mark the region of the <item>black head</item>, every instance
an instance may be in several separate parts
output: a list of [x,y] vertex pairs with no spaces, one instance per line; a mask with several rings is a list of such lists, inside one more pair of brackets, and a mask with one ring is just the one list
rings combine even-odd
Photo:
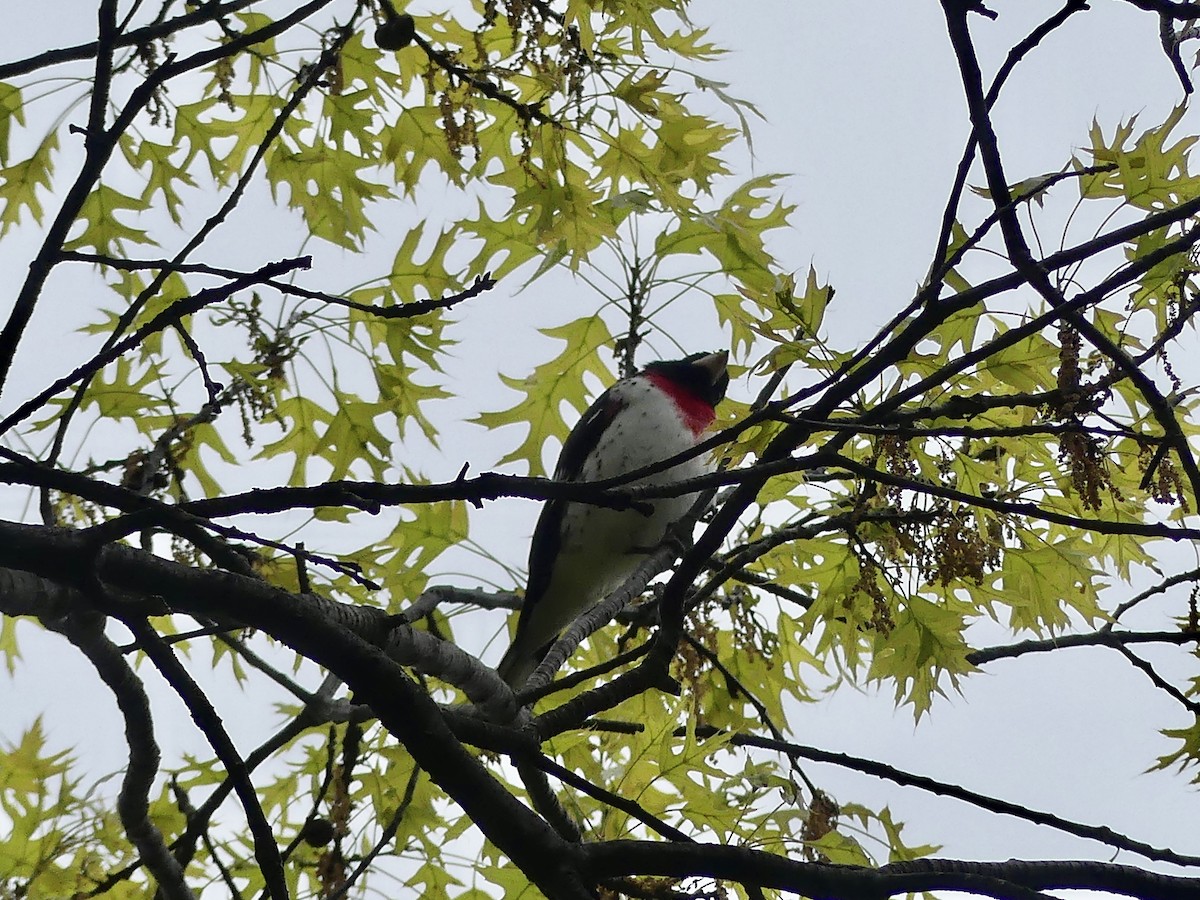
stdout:
[[661,374],[681,386],[685,390],[713,406],[717,405],[724,397],[729,383],[727,368],[728,351],[694,353],[680,360],[652,362],[645,367],[644,372]]

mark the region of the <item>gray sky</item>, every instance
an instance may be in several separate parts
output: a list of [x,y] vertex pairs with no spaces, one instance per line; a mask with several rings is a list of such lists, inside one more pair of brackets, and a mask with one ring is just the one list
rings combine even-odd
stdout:
[[[830,332],[857,341],[906,302],[928,267],[946,193],[969,129],[957,74],[937,3],[779,3],[743,4],[732,19],[727,5],[705,3],[696,21],[713,23],[715,38],[735,48],[727,81],[761,108],[769,122],[756,130],[757,165],[764,171],[792,171],[787,196],[798,205],[787,246],[793,268],[812,263],[839,291],[827,320]],[[1142,771],[1173,745],[1152,737],[1154,725],[1188,725],[1181,712],[1111,651],[1089,649],[993,664],[965,682],[964,695],[939,703],[917,729],[907,710],[893,711],[890,695],[846,693],[793,714],[796,740],[878,759],[1081,821],[1102,823],[1151,843],[1195,854],[1194,827],[1200,803],[1184,777]],[[1118,122],[1138,113],[1143,127],[1159,124],[1183,94],[1158,46],[1157,20],[1121,2],[1100,2],[1037,50],[1012,81],[995,117],[1007,169],[1016,180],[1058,170],[1087,139],[1093,116],[1109,136]],[[1099,845],[1074,841],[1042,828],[971,812],[961,804],[816,767],[809,770],[848,786],[836,796],[886,796],[898,818],[912,822],[905,837],[945,841],[942,856],[975,858],[1109,856]],[[999,22],[973,21],[988,76],[1012,41],[1059,4],[998,2]],[[1176,136],[1196,132],[1197,118],[1189,113]],[[1195,563],[1191,548],[1178,548],[1185,565]]]
[[[791,232],[775,238],[775,253],[800,274],[811,264],[839,290],[826,324],[835,344],[858,343],[906,302],[927,270],[950,178],[967,134],[964,104],[937,3],[808,3],[774,0],[735,5],[705,1],[692,12],[732,54],[704,74],[730,83],[729,92],[754,102],[768,120],[755,125],[754,173],[787,172],[786,198],[797,205]],[[836,697],[792,712],[793,737],[800,742],[861,755],[1086,822],[1103,824],[1155,845],[1200,854],[1194,835],[1200,802],[1183,777],[1142,771],[1174,745],[1153,736],[1154,727],[1188,725],[1179,711],[1112,651],[1091,649],[991,664],[915,728],[909,710],[895,710],[889,693],[841,691]],[[1015,180],[1056,170],[1085,142],[1093,116],[1107,133],[1134,113],[1143,127],[1159,123],[1183,95],[1159,47],[1156,20],[1118,0],[1096,0],[1095,7],[1046,43],[1018,73],[995,114],[1006,162]],[[979,859],[1087,857],[1110,859],[1106,848],[863,777],[812,764],[806,771],[840,800],[891,806],[911,843],[944,841],[942,856]],[[446,408],[466,415],[512,402],[497,388],[479,389],[470,372],[481,357],[510,376],[548,358],[550,347],[531,341],[496,342],[493,336],[520,323],[530,328],[570,320],[590,307],[585,289],[556,274],[516,297],[517,278],[475,306],[453,333],[462,343],[450,371],[463,397]],[[119,739],[99,741],[94,731],[106,705],[72,702],[88,672],[73,653],[35,651],[28,646],[26,665],[14,681],[0,675],[1,734],[14,735],[45,705],[55,745],[76,744],[110,768],[122,760]],[[87,37],[94,24],[94,4],[85,0],[9,0],[0,46],[2,58]],[[478,539],[513,566],[524,566],[525,542],[537,509],[520,501],[491,505],[476,517]],[[448,424],[444,457],[424,460],[430,477],[451,478],[466,457],[479,472],[517,440],[500,434],[493,457],[477,426]],[[974,21],[989,72],[1013,39],[1059,4],[996,1],[1000,22]],[[168,746],[195,746],[186,716],[170,703],[160,704]],[[22,373],[29,382],[62,369],[61,358],[22,356]],[[284,233],[273,248],[252,248],[263,259],[298,250]],[[698,346],[713,347],[720,336],[702,324],[694,334]],[[7,239],[0,260],[11,267],[21,248]],[[478,564],[461,555],[445,561],[447,572]],[[1177,132],[1200,131],[1194,113]],[[61,326],[41,319],[46,341]],[[260,723],[239,723],[247,742]],[[1191,548],[1179,548],[1184,564],[1195,564]],[[1176,360],[1186,381],[1198,374]]]

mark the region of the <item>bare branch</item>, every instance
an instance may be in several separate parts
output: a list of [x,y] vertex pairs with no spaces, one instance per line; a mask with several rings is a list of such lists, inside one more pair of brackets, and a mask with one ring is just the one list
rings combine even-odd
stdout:
[[727,846],[617,840],[588,844],[581,849],[589,874],[598,879],[629,875],[656,875],[678,877],[705,876],[796,892],[806,896],[837,897],[846,900],[875,900],[893,895],[943,890],[956,890],[1010,900],[1030,897],[1029,891],[1064,889],[1094,889],[1149,900],[1191,900],[1200,888],[1200,879],[1162,875],[1127,866],[1095,862],[1032,862],[1021,860],[993,863],[939,859],[887,864],[877,869],[799,862],[763,851]]
[[254,842],[254,853],[264,880],[266,893],[276,900],[288,900],[289,894],[275,836],[262,808],[245,763],[234,745],[210,700],[154,629],[144,619],[126,619],[125,623],[155,666],[179,696],[226,770],[245,813]]
[[65,388],[88,379],[127,352],[136,347],[149,336],[174,325],[182,319],[208,306],[222,301],[246,288],[298,268],[308,268],[311,264],[311,256],[295,259],[287,259],[265,265],[254,273],[239,278],[223,286],[201,290],[190,297],[177,301],[155,316],[126,338],[117,342],[22,404],[12,413],[0,421],[0,434],[5,433],[44,406],[47,401]]
[[140,680],[128,665],[119,650],[103,633],[103,615],[76,610],[61,619],[43,620],[47,626],[61,633],[84,654],[113,694],[124,720],[129,759],[117,803],[117,810],[130,841],[137,849],[167,900],[195,900],[186,883],[183,868],[170,853],[161,833],[149,816],[149,794],[158,771],[159,751],[155,738],[148,697]]
[[1200,634],[1179,631],[1161,632],[1125,632],[1100,630],[1096,632],[1084,634],[1068,634],[1046,639],[1027,640],[1011,644],[980,649],[967,654],[966,660],[973,665],[980,666],[997,660],[1014,658],[1033,653],[1044,653],[1067,648],[1097,646],[1119,649],[1132,645],[1153,644],[1183,645],[1200,642]]
[[[117,35],[111,46],[119,48],[137,46],[152,40],[169,37],[185,29],[221,18],[251,5],[260,0],[231,0],[225,3],[204,3],[183,15]],[[20,60],[0,65],[0,79],[8,79],[61,63],[89,59],[101,52],[99,40],[70,47],[51,50]]]

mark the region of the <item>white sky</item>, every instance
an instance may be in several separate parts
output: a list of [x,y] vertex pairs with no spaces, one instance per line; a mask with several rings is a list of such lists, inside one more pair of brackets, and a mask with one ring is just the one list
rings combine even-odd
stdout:
[[[704,74],[730,83],[729,91],[756,104],[768,120],[756,126],[754,173],[787,172],[786,197],[797,206],[791,233],[775,239],[776,255],[800,273],[811,263],[839,292],[826,323],[835,343],[859,342],[906,301],[927,270],[947,189],[968,130],[957,74],[936,2],[819,3],[772,0],[737,5],[704,0],[692,12],[732,54]],[[795,740],[876,759],[1081,821],[1105,825],[1155,845],[1200,854],[1195,828],[1200,802],[1183,777],[1142,771],[1173,746],[1153,735],[1155,727],[1188,725],[1181,712],[1111,651],[1093,649],[993,663],[915,728],[908,710],[894,711],[889,694],[840,692],[836,698],[795,711],[792,723]],[[1117,0],[1098,0],[1035,53],[1013,80],[995,115],[1005,159],[1014,180],[1056,170],[1084,143],[1094,116],[1109,135],[1118,122],[1136,113],[1144,127],[1160,122],[1183,95],[1169,64],[1158,49],[1157,19]],[[946,857],[990,859],[1088,857],[1110,859],[1107,848],[829,767],[810,765],[806,771],[840,800],[890,805],[913,843],[942,841]],[[547,358],[550,348],[525,341],[497,342],[494,336],[521,323],[532,327],[569,320],[588,308],[588,296],[564,278],[550,278],[516,298],[517,278],[472,307],[456,330],[459,362],[451,368],[463,417],[512,401],[500,390],[479,391],[471,371],[480,361],[513,375]],[[45,707],[55,745],[80,744],[103,771],[121,763],[119,735],[96,736],[109,711],[106,701],[80,703],[79,685],[91,679],[73,652],[57,652],[39,640],[16,680],[0,675],[0,734],[14,735]],[[94,26],[94,4],[88,0],[7,0],[0,59],[86,38]],[[515,567],[524,565],[525,544],[511,536],[531,530],[535,507],[517,501],[489,506],[477,519],[477,538]],[[1013,39],[1060,4],[996,0],[1000,22],[973,21],[989,73]],[[491,465],[477,427],[449,427],[444,458],[427,460],[430,477],[452,477],[466,457],[476,472]],[[186,714],[165,702],[159,711],[168,751],[194,743]],[[22,354],[19,374],[29,386],[65,367],[59,354]],[[263,260],[298,251],[288,235],[259,234],[285,249],[252,248]],[[34,321],[41,341],[55,341],[62,323],[42,314]],[[0,249],[0,266],[17,266],[21,238]],[[708,348],[719,338],[712,331],[696,333],[697,344]],[[6,286],[24,273],[18,266],[0,274]],[[245,742],[261,723],[240,722]],[[446,563],[448,570],[473,564],[461,556]],[[1179,134],[1200,129],[1190,114]],[[18,392],[13,390],[0,405],[7,412]],[[233,235],[214,244],[231,246],[241,239]],[[1141,864],[1122,854],[1115,861]]]

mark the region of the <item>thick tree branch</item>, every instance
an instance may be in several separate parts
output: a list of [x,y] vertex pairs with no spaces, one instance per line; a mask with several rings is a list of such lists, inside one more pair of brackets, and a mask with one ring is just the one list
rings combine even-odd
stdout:
[[[547,896],[572,900],[592,899],[580,878],[577,853],[508,792],[456,739],[437,706],[379,647],[387,640],[385,617],[381,612],[328,604],[308,596],[296,596],[256,580],[221,571],[193,569],[131,548],[111,545],[96,549],[76,531],[0,523],[0,566],[18,568],[61,580],[87,579],[90,572],[116,590],[158,596],[178,611],[220,618],[236,617],[266,632],[337,675],[350,686],[358,699],[374,710],[383,724],[409,751],[419,766],[462,807],[489,840],[514,861]],[[371,612],[378,625],[368,641],[345,624],[359,622]]]
[[973,665],[980,666],[997,660],[1014,658],[1033,653],[1044,653],[1067,648],[1097,646],[1118,649],[1133,645],[1152,644],[1183,645],[1200,642],[1200,633],[1191,633],[1179,631],[1157,632],[1132,632],[1100,630],[1092,633],[1063,635],[1051,638],[1026,641],[980,649],[967,654],[966,660]]
[[1194,2],[1179,2],[1179,0],[1125,0],[1130,4],[1144,10],[1158,13],[1168,17],[1181,20],[1200,17],[1200,3]]
[[113,72],[113,53],[118,34],[116,18],[117,0],[101,0],[98,9],[98,35],[96,61],[89,107],[88,121],[85,132],[85,147],[89,155],[96,151],[103,153],[102,142],[105,136],[105,120]]
[[900,894],[953,890],[1007,899],[1029,897],[1028,891],[1071,889],[1092,889],[1150,900],[1194,900],[1200,890],[1200,879],[1155,874],[1129,866],[1095,862],[1033,862],[1021,860],[993,863],[935,859],[886,865],[877,869],[799,862],[765,852],[729,846],[629,841],[610,841],[583,846],[582,853],[590,874],[597,879],[634,875],[682,877],[705,876],[794,892],[811,897],[835,897],[841,900],[875,900]]
[[634,801],[597,786],[542,754],[536,754],[531,763],[547,774],[591,797],[607,805],[624,812],[634,819],[641,822],[653,831],[670,840],[690,843],[694,843],[693,839],[678,829],[650,813]]
[[573,843],[579,843],[583,837],[580,827],[572,817],[551,787],[545,771],[537,765],[540,754],[534,752],[512,754],[512,761],[525,788],[531,805],[564,840]]

